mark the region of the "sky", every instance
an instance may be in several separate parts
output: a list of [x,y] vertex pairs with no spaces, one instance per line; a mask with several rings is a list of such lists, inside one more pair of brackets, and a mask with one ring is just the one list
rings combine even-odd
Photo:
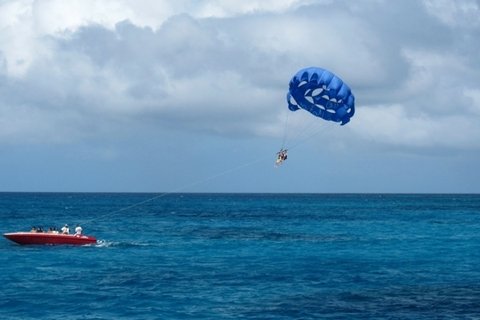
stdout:
[[[170,1],[148,0],[0,0],[0,192],[272,192],[357,193],[480,193],[480,0],[411,0],[399,1],[365,0],[186,0]],[[301,111],[289,112],[285,98],[291,77],[300,69],[312,66],[326,68],[339,76],[351,87],[356,100],[356,114],[346,126],[321,120]],[[289,148],[289,158],[280,168],[274,168],[275,154],[282,146]]]

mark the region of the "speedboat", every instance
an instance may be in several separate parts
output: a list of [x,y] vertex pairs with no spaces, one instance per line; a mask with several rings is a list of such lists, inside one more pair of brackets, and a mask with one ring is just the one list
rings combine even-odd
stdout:
[[80,245],[95,244],[97,240],[91,236],[82,235],[66,234],[47,232],[16,232],[12,233],[6,233],[2,235],[6,238],[21,245]]

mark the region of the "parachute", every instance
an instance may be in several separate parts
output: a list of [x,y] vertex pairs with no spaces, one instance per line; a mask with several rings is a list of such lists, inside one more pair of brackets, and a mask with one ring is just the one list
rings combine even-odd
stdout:
[[[310,67],[299,70],[290,80],[287,98],[288,107],[290,111],[296,111],[302,109],[317,117],[327,121],[338,122],[342,125],[347,124],[355,112],[355,99],[349,86],[341,80],[338,76],[327,70],[316,67]],[[295,130],[295,139],[289,137],[289,140],[299,140],[304,136],[301,142],[305,142],[320,132],[312,133],[311,130],[318,122],[312,117],[313,123],[308,124],[306,123]],[[280,166],[287,158],[287,150],[288,114],[287,114],[284,136],[281,149],[277,154],[275,163],[275,167]],[[299,146],[299,142],[294,146]],[[288,149],[292,149],[291,145]]]
[[355,111],[355,99],[348,85],[343,82],[338,76],[327,70],[316,67],[309,67],[298,71],[291,79],[289,85],[289,90],[287,96],[288,108],[292,111],[303,109],[318,117],[328,121],[340,122],[344,125],[349,122]]

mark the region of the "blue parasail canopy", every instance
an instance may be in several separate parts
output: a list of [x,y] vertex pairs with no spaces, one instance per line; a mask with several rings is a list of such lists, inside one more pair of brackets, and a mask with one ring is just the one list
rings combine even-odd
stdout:
[[327,70],[316,67],[309,67],[298,71],[291,79],[289,85],[289,90],[287,96],[288,108],[292,111],[303,109],[318,117],[328,121],[341,122],[341,125],[348,123],[355,112],[355,99],[349,86],[341,80],[338,76]]

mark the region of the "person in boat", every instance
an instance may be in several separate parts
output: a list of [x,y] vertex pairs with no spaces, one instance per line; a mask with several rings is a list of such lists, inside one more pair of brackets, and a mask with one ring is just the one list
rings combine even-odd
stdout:
[[68,224],[65,224],[64,227],[61,228],[61,233],[64,234],[69,234],[69,229]]
[[57,227],[50,227],[48,231],[48,233],[58,234],[59,233],[56,228]]
[[81,226],[77,224],[76,228],[75,229],[75,236],[81,236],[82,234],[83,229],[82,228]]
[[37,228],[34,226],[32,226],[32,228],[30,232],[34,233],[37,232]]

